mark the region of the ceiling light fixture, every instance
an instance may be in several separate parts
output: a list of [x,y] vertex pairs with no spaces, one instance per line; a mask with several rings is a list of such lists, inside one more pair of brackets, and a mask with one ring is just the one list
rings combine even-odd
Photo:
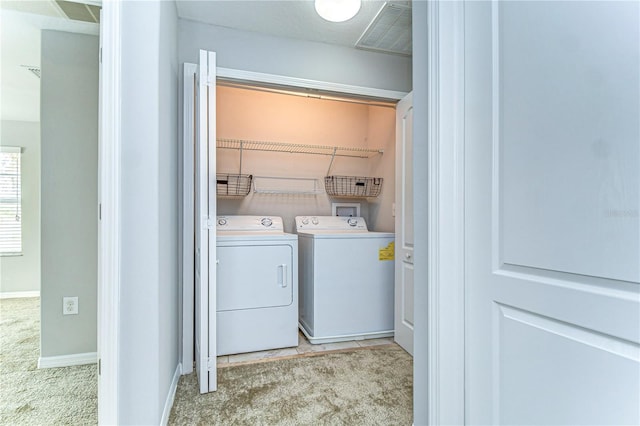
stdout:
[[326,20],[333,22],[344,22],[354,17],[360,9],[361,5],[361,0],[315,0],[315,8],[317,13]]

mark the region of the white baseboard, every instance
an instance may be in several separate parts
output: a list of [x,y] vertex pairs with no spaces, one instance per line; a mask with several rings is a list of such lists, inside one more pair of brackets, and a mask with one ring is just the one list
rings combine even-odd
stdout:
[[181,374],[183,375],[190,374],[193,372],[194,368],[194,361],[188,361],[185,363],[186,362],[181,363]]
[[182,368],[181,364],[179,363],[175,371],[172,382],[170,386],[163,412],[160,424],[162,426],[167,426],[168,422],[173,405],[177,388],[178,382],[181,374]]
[[32,291],[10,292],[0,292],[0,299],[26,298],[29,298],[40,297],[40,292],[41,291],[37,290],[36,291]]
[[48,368],[63,367],[97,363],[97,352],[92,352],[90,353],[82,353],[58,356],[44,357],[40,357],[38,361],[38,368]]

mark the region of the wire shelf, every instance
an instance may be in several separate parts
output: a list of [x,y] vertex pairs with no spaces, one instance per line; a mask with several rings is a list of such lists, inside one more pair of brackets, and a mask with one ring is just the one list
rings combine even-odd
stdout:
[[375,149],[352,147],[341,147],[321,145],[309,145],[279,142],[257,141],[219,138],[217,141],[217,148],[256,151],[263,151],[310,154],[362,158],[367,158],[384,152],[380,149]]
[[218,138],[216,144],[217,148],[238,150],[240,153],[240,168],[239,173],[242,173],[242,159],[244,151],[257,151],[308,154],[330,156],[330,162],[327,171],[327,176],[330,173],[335,157],[346,157],[366,159],[376,155],[385,153],[383,149],[377,149],[354,147],[345,147],[321,145],[310,145],[280,142],[258,141],[235,139]]
[[251,189],[252,175],[228,174],[221,173],[216,175],[216,192],[218,196],[224,196],[235,197],[248,195]]
[[337,176],[326,176],[324,181],[326,193],[330,196],[339,197],[376,197],[381,193],[383,178],[373,177],[347,176]]

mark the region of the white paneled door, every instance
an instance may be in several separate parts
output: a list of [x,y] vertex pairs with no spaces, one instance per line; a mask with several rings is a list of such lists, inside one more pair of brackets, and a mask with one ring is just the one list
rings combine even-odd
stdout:
[[640,111],[639,2],[465,2],[464,36],[465,48],[465,259],[466,313],[465,420],[471,424],[640,424],[640,260],[639,241]]
[[412,94],[410,93],[397,104],[396,111],[396,181],[395,220],[396,238],[395,245],[396,249],[395,260],[395,341],[409,353],[413,355],[414,323],[414,274],[413,255],[414,249],[413,228],[413,111]]
[[214,222],[216,215],[216,202],[215,185],[209,184],[215,178],[216,152],[216,53],[201,50],[198,72],[197,108],[194,125],[197,129],[195,157],[195,167],[196,173],[195,186],[195,329],[195,360],[200,392],[205,393],[217,390],[216,362],[216,238]]

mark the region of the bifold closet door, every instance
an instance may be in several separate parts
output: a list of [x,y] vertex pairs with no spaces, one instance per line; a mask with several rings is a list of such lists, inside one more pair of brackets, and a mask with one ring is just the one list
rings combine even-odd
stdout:
[[216,199],[215,186],[209,183],[215,178],[216,152],[216,53],[201,50],[198,72],[197,107],[194,123],[197,130],[195,156],[196,171],[195,188],[195,330],[196,370],[201,394],[217,390],[216,359],[216,244],[215,220],[216,216]]

